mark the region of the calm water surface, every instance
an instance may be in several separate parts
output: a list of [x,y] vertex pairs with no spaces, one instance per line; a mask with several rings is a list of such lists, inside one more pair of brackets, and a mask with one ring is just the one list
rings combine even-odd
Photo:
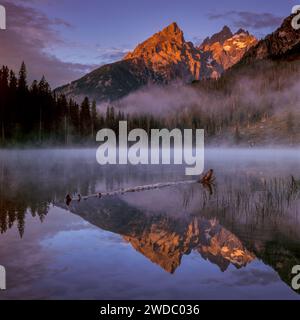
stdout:
[[184,175],[184,166],[100,166],[96,163],[95,150],[74,150],[18,151],[0,151],[0,265],[5,266],[7,273],[7,291],[0,291],[0,299],[227,299],[300,299],[300,293],[291,288],[291,268],[300,262],[300,150],[210,150],[206,152],[205,167],[214,169],[216,178],[215,185],[205,187],[198,183],[175,184],[169,187],[72,202],[69,207],[63,202],[66,193],[83,195],[163,182],[173,182],[191,179]]

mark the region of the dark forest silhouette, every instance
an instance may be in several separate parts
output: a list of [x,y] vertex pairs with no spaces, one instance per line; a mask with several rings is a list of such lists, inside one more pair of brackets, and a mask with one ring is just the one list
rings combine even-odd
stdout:
[[0,72],[0,145],[8,145],[24,143],[28,144],[41,145],[48,143],[52,144],[69,145],[79,143],[90,143],[95,141],[96,132],[102,128],[111,128],[117,130],[119,121],[124,120],[128,120],[129,128],[138,127],[146,128],[157,127],[158,123],[151,117],[133,117],[130,119],[121,112],[115,112],[114,106],[109,106],[105,114],[97,113],[95,101],[90,102],[87,96],[80,105],[72,99],[68,99],[63,95],[57,95],[51,89],[44,76],[39,82],[35,80],[29,87],[27,80],[27,72],[25,63],[23,62],[17,77],[13,70],[3,65]]

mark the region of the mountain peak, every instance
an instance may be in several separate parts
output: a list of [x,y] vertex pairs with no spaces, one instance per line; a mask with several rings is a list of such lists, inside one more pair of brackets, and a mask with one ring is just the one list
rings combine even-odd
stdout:
[[249,32],[248,31],[241,28],[235,33],[235,35],[244,34],[245,34],[249,35]]
[[228,26],[224,26],[220,32],[215,34],[210,38],[205,39],[205,40],[199,48],[202,52],[210,57],[210,60],[214,61],[221,67],[221,71],[219,74],[233,65],[237,63],[252,46],[256,45],[257,39],[252,35],[243,29],[239,29],[234,35]]
[[226,25],[225,25],[221,31],[222,33],[226,33],[230,34],[231,33],[232,35],[232,32],[230,28]]
[[225,41],[233,36],[233,34],[230,28],[226,25],[225,25],[220,32],[213,34],[211,37],[207,37],[200,46],[200,48],[204,47],[206,45],[210,45],[214,43],[218,42],[222,45]]
[[174,34],[183,33],[182,30],[181,30],[176,22],[173,22],[170,24],[161,31],[161,32],[165,33]]
[[172,23],[160,31],[154,34],[146,40],[138,45],[134,50],[125,56],[124,60],[138,60],[143,62],[145,66],[154,72],[158,79],[162,79],[163,82],[167,83],[176,79],[183,79],[186,81],[191,81],[195,79],[199,79],[200,75],[201,59],[199,50],[197,50],[191,42],[185,42],[183,31],[179,27],[176,22],[172,22]]
[[176,22],[172,22],[172,23],[151,37],[152,39],[156,38],[160,41],[166,41],[170,40],[170,41],[174,40],[179,43],[183,43],[185,41],[183,32],[180,28]]
[[160,31],[154,34],[146,40],[138,45],[134,50],[126,55],[124,59],[141,58],[148,64],[155,64],[159,61],[159,63],[164,64],[168,61],[179,57],[182,52],[182,50],[185,45],[185,41],[184,37],[183,32],[179,27],[176,22],[172,22],[172,23]]

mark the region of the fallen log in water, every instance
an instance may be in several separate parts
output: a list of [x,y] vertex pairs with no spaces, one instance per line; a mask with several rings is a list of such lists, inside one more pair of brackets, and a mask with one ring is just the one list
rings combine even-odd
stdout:
[[213,173],[213,169],[210,169],[200,180],[201,183],[207,183],[205,184],[213,182],[214,178]]
[[113,196],[128,193],[139,192],[149,190],[160,189],[162,188],[184,184],[200,183],[206,185],[212,183],[214,180],[213,174],[213,170],[211,169],[199,180],[188,180],[178,181],[172,182],[158,183],[147,185],[133,187],[123,188],[113,191],[104,192],[100,192],[92,194],[85,196],[81,196],[79,193],[77,197],[72,197],[68,194],[65,199],[66,200],[66,204],[69,205],[72,201],[76,201],[87,200],[91,198],[100,198],[109,196]]

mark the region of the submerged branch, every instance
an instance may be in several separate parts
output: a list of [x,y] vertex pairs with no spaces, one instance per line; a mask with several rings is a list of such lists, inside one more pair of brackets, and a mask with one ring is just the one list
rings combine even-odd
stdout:
[[185,180],[172,182],[158,183],[140,186],[126,188],[122,188],[114,191],[100,192],[92,194],[85,196],[81,196],[79,193],[77,197],[72,197],[68,194],[66,197],[66,204],[69,205],[72,201],[76,201],[87,200],[91,198],[101,198],[109,196],[113,196],[128,193],[138,192],[156,189],[159,189],[167,187],[180,185],[183,184],[187,184],[200,183],[205,186],[210,185],[214,180],[213,174],[213,170],[211,169],[199,180]]

